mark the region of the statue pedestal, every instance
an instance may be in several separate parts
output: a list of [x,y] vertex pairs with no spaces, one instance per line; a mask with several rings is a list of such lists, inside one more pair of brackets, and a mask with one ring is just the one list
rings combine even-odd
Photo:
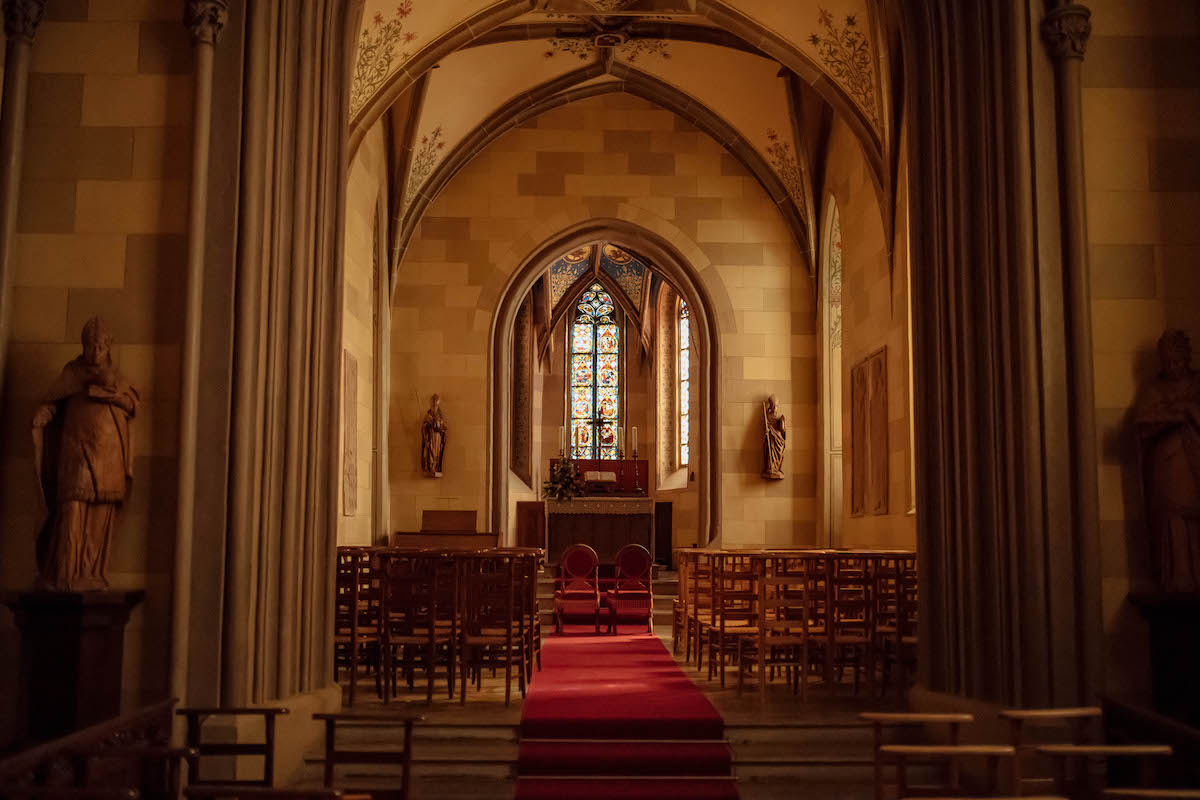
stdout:
[[24,738],[28,741],[41,741],[61,736],[86,726],[118,715],[120,711],[124,630],[132,609],[144,599],[144,590],[111,590],[84,592],[30,590],[0,593],[0,600],[12,610],[21,633],[21,679],[22,717],[28,722]]
[[1158,592],[1133,592],[1128,599],[1142,614],[1149,624],[1153,706],[1155,711],[1195,726],[1200,726],[1200,602],[1200,595]]

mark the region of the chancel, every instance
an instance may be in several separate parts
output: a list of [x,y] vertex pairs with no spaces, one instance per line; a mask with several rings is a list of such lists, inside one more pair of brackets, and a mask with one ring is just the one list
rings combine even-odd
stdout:
[[1200,390],[1192,351],[1200,333],[1200,2],[1166,0],[3,0],[6,41],[0,108],[0,620],[0,797],[745,798],[1200,797]]

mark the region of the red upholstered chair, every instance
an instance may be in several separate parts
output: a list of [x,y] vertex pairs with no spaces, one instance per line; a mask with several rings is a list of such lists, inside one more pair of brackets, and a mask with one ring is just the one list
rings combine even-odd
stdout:
[[600,595],[598,585],[598,557],[594,549],[584,544],[573,544],[564,551],[558,566],[559,575],[555,592],[555,609],[556,633],[562,633],[564,616],[590,616],[593,621],[595,632],[599,633],[599,617]]
[[605,600],[609,615],[609,632],[616,635],[618,621],[622,618],[646,619],[648,632],[653,633],[652,559],[648,550],[639,544],[628,544],[618,551],[615,558],[615,577],[613,587],[606,592]]

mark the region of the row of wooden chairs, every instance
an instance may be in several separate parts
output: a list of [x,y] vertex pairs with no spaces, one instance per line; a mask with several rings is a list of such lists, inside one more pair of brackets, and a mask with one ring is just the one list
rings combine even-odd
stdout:
[[423,548],[339,547],[337,557],[334,656],[336,670],[348,676],[348,704],[355,704],[358,681],[364,670],[375,675],[376,692],[386,704],[397,695],[401,679],[413,690],[417,673],[424,673],[426,703],[432,703],[438,678],[444,680],[448,697],[453,698],[457,682],[462,703],[466,700],[468,685],[481,686],[484,669],[505,672],[505,703],[510,703],[514,672],[522,697],[540,661],[541,633],[535,581],[544,559],[544,550],[533,548],[495,548],[455,551]]
[[[1152,760],[1172,756],[1171,746],[1150,744],[1103,744],[1102,709],[1094,707],[1038,709],[1009,709],[998,715],[1009,724],[1009,742],[992,744],[962,744],[961,728],[974,722],[974,715],[963,713],[905,713],[865,712],[859,717],[874,726],[875,800],[923,800],[928,797],[987,798],[1024,798],[1046,800],[1093,800],[1097,798],[1200,798],[1200,791],[1175,789],[1153,789]],[[1139,787],[1114,788],[1102,786],[1104,770],[1095,768],[1114,760],[1137,763]],[[914,726],[942,728],[945,742],[936,744],[908,744],[888,742],[887,730]],[[963,776],[970,761],[983,764],[984,785],[977,789],[985,794],[968,794],[963,786]],[[912,785],[912,768],[917,765],[938,767],[942,779],[936,785]],[[889,767],[894,777],[888,780]],[[1030,728],[1043,729],[1036,734]]]
[[887,690],[890,683],[903,690],[915,673],[918,593],[915,556],[911,552],[804,550],[727,551],[684,549],[678,551],[679,591],[673,608],[673,648],[684,648],[685,660],[703,670],[706,655],[710,680],[715,676],[725,685],[727,665],[736,665],[739,694],[749,673],[756,673],[761,694],[765,697],[768,681],[784,675],[794,692],[805,698],[810,676],[820,674],[827,685],[843,682],[849,673],[856,693],[861,683]]

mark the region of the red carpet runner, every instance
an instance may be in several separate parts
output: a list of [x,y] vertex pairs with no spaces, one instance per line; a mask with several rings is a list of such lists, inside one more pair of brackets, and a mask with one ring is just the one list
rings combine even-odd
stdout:
[[669,798],[692,798],[700,800],[736,800],[738,794],[732,777],[732,761],[720,714],[678,666],[657,637],[647,634],[608,636],[588,633],[546,637],[542,652],[542,671],[536,675],[522,709],[516,800],[657,800]]

